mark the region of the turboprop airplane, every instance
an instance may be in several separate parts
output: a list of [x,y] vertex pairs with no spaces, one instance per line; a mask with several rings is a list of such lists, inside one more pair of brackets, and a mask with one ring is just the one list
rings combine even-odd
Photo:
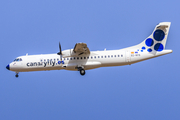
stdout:
[[80,75],[85,75],[85,70],[93,69],[101,67],[117,66],[128,65],[143,61],[149,59],[153,58],[167,54],[172,53],[172,50],[166,50],[165,47],[170,27],[171,23],[169,22],[160,22],[155,28],[151,35],[144,40],[144,41],[137,45],[122,49],[116,50],[93,51],[92,50],[91,52],[85,43],[77,43],[73,49],[63,50],[62,52],[60,42],[59,45],[59,52],[56,54],[33,55],[27,55],[18,57],[15,60],[6,66],[7,69],[16,72],[16,77],[18,77],[18,73],[21,72],[37,71],[56,70],[60,70],[62,69],[76,71],[80,71]]

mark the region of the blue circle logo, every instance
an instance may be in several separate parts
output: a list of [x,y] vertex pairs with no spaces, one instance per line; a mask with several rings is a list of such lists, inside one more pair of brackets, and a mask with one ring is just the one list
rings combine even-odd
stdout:
[[153,39],[152,38],[148,38],[145,42],[145,44],[149,47],[153,45],[154,43]]
[[162,44],[161,43],[157,43],[154,47],[155,50],[158,51],[162,51],[164,48]]
[[149,52],[152,52],[152,49],[150,48],[146,50]]
[[159,29],[155,31],[153,35],[154,39],[158,41],[162,41],[164,39],[165,35],[165,33],[161,30]]
[[144,46],[140,49],[145,50],[146,48]]

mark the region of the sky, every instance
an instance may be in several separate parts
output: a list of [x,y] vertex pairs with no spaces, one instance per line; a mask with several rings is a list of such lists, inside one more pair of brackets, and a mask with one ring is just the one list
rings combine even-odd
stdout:
[[[1,57],[0,72],[0,119],[3,120],[61,120],[118,120],[122,119],[127,120],[180,120],[180,88],[179,63],[180,57],[178,54],[180,41],[178,36],[180,25],[179,20],[180,2],[176,0],[123,0],[58,0],[6,0],[0,2],[0,53]],[[171,26],[166,45],[166,49],[172,49],[173,53],[141,62],[127,66],[111,67],[105,67],[86,71],[86,76],[81,76],[78,71],[71,71],[61,70],[49,71],[29,72],[19,73],[19,78],[15,78],[15,73],[6,69],[6,65],[13,61],[16,57],[24,55],[28,53],[28,55],[57,53],[59,49],[58,44],[60,41],[63,50],[70,49],[74,47],[76,43],[81,42],[86,43],[91,51],[102,50],[106,49],[108,50],[125,48],[139,43],[146,39],[151,34],[155,26],[160,22],[171,22]]]

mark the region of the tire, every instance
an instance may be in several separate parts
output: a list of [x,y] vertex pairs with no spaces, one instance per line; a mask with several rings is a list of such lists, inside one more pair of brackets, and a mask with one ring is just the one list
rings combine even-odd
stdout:
[[17,78],[20,76],[17,74],[14,76]]
[[81,68],[80,73],[82,76],[85,75],[85,71],[86,70],[82,69]]

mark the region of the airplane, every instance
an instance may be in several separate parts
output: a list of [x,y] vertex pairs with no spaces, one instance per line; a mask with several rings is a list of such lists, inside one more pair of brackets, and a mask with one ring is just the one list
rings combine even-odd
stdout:
[[144,40],[144,41],[137,45],[121,49],[116,50],[112,50],[96,51],[90,51],[86,43],[76,43],[75,47],[72,49],[65,50],[61,51],[61,45],[59,42],[59,52],[54,54],[29,55],[27,54],[24,56],[20,56],[18,57],[12,62],[6,66],[7,69],[16,73],[15,77],[18,77],[19,72],[39,71],[56,70],[62,70],[60,69],[75,71],[79,71],[82,76],[85,75],[85,70],[95,69],[96,68],[103,67],[118,66],[129,65],[149,59],[168,54],[174,52],[171,50],[165,49],[165,47],[170,27],[171,23],[172,22],[162,22],[157,25],[151,35]]

